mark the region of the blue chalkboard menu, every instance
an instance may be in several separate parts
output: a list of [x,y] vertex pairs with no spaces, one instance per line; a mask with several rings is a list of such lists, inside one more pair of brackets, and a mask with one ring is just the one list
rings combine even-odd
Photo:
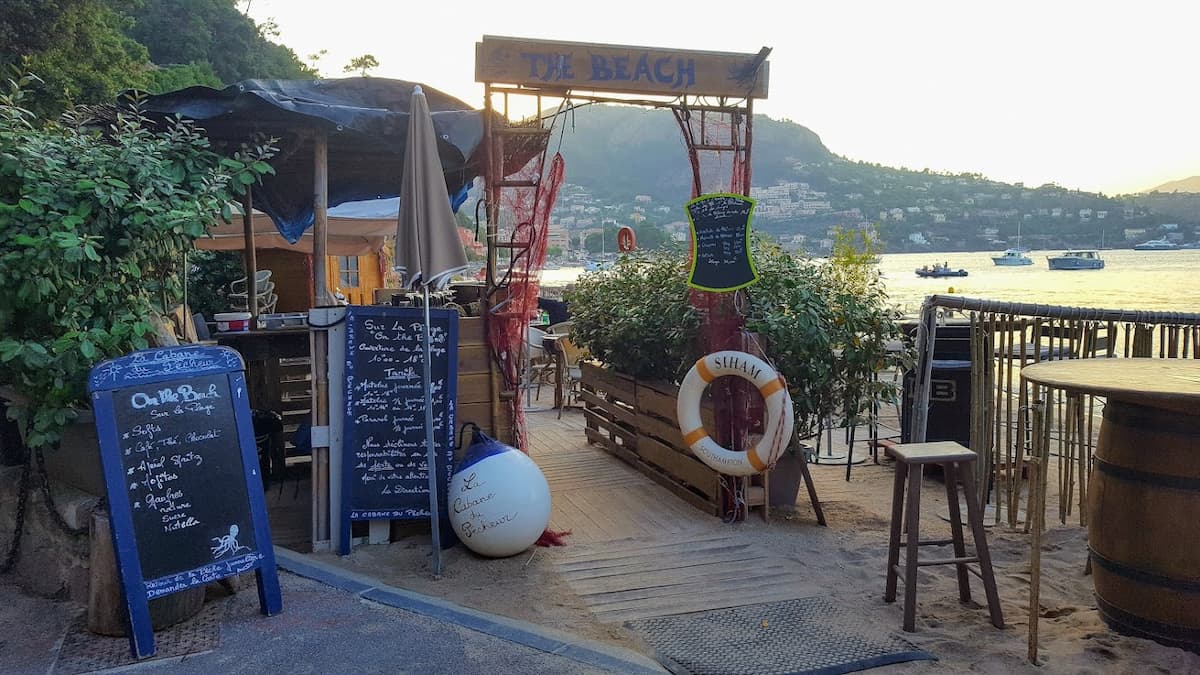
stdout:
[[750,252],[749,235],[755,200],[741,195],[722,193],[703,195],[688,202],[686,208],[691,229],[692,262],[688,285],[703,290],[720,292],[737,290],[756,282],[758,277]]
[[[424,360],[424,309],[383,306],[349,306],[346,313],[345,388],[342,458],[342,522],[340,551],[349,553],[352,520],[430,518],[429,481],[426,440]],[[430,321],[432,362],[430,388],[432,396],[437,479],[440,511],[444,513],[454,449],[454,428],[457,381],[458,314],[454,310],[430,309]]]
[[146,350],[101,363],[91,370],[89,382],[111,515],[115,553],[131,624],[130,643],[135,657],[149,656],[155,651],[147,604],[148,600],[250,570],[257,571],[262,613],[278,613],[281,603],[241,357],[229,348],[185,346]]

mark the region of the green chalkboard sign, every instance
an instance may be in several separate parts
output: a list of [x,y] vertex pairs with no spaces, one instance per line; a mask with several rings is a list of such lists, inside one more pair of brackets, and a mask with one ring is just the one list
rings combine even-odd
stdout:
[[741,195],[721,193],[704,195],[687,202],[686,207],[691,228],[692,260],[688,283],[692,287],[707,291],[722,292],[733,291],[751,285],[759,279],[750,252],[749,233],[755,200]]

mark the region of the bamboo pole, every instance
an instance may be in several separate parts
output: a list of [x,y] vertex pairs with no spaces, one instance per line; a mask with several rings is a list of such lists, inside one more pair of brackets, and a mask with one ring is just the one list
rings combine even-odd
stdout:
[[1036,486],[1031,491],[1031,502],[1026,521],[1034,522],[1031,543],[1030,568],[1030,588],[1028,618],[1028,659],[1030,663],[1037,665],[1038,641],[1040,610],[1041,555],[1045,516],[1046,479],[1048,464],[1049,429],[1051,419],[1046,414],[1053,409],[1046,406],[1043,401],[1038,401],[1033,406],[1034,434],[1034,458],[1030,461],[1036,475]]
[[[1026,432],[1028,421],[1029,392],[1027,383],[1023,377],[1019,377],[1019,389],[1017,403],[1017,443],[1012,452],[1014,460],[1013,478],[1010,482],[1010,492],[1008,522],[1011,527],[1016,527],[1018,521],[1021,489],[1021,480],[1025,461],[1026,445]],[[1023,369],[1027,363],[1028,351],[1028,343],[1025,337],[1028,333],[1028,320],[1022,317],[1019,327],[1019,333],[1022,337],[1020,347],[1020,368]]]
[[925,442],[927,426],[933,360],[936,342],[936,307],[927,299],[923,306],[920,323],[917,331],[918,359],[910,428],[910,442]]
[[1077,307],[983,300],[954,295],[932,295],[925,298],[925,303],[933,306],[964,311],[985,311],[1023,315],[1057,317],[1084,320],[1106,321],[1110,320],[1146,324],[1171,324],[1200,326],[1200,313],[1150,311]]
[[327,259],[328,209],[328,147],[327,138],[324,132],[317,132],[314,136],[314,216],[313,243],[314,303],[317,307],[333,305],[334,301],[329,291]]
[[258,290],[256,277],[257,273],[255,238],[252,222],[252,188],[247,186],[242,202],[244,235],[243,262],[247,280],[247,307],[252,316],[252,326],[258,315],[258,304],[257,300]]

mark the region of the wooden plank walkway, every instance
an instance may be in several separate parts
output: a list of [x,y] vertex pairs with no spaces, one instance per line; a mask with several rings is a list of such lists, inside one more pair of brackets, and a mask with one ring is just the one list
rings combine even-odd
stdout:
[[578,546],[555,558],[556,567],[574,591],[580,595],[600,621],[611,623],[814,596],[820,591],[805,582],[800,564],[768,553],[742,537],[710,533],[697,533],[692,535],[617,540],[586,546]]
[[560,420],[547,411],[527,415],[531,454],[549,481],[552,494],[551,530],[570,530],[569,546],[552,551],[554,566],[600,621],[611,623],[814,596],[820,591],[804,582],[801,563],[771,554],[714,517],[700,512],[628,465],[585,441],[582,414],[569,409]]

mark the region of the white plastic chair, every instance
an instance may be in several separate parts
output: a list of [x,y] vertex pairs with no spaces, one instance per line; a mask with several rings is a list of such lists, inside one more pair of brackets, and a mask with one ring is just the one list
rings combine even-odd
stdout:
[[547,376],[553,373],[555,365],[554,359],[546,352],[544,345],[544,339],[547,334],[546,331],[530,326],[527,330],[525,345],[526,364],[524,382],[527,398],[527,406],[532,404],[531,388],[536,386],[536,394],[540,399],[540,389]]
[[[248,276],[231,281],[229,285],[231,298],[237,297],[244,298],[248,297]],[[262,296],[271,289],[264,290],[264,286],[270,279],[272,272],[268,269],[262,269],[256,271],[255,275],[257,295]]]

